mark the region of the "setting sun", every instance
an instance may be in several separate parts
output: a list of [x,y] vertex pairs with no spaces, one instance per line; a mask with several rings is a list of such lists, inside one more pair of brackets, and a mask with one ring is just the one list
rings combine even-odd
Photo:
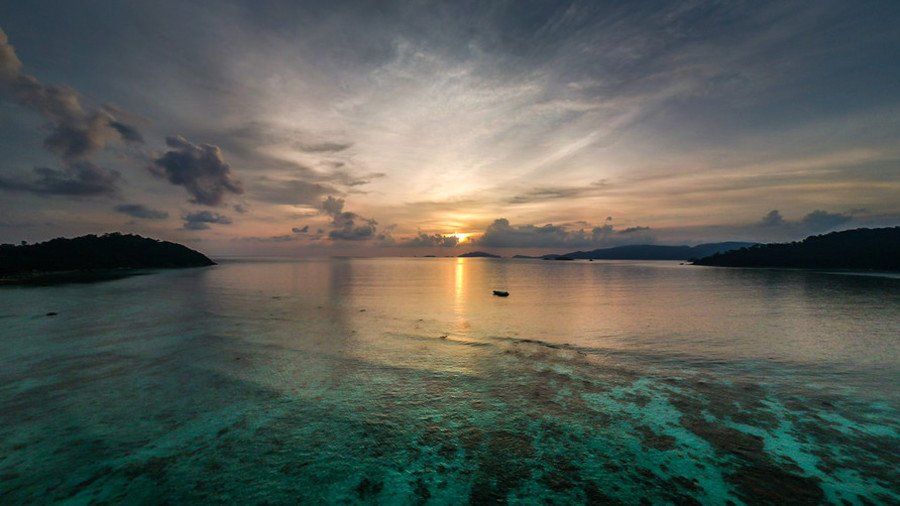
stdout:
[[469,239],[473,234],[471,233],[451,233],[453,234],[448,234],[444,237],[455,237],[458,239],[459,243],[467,242]]

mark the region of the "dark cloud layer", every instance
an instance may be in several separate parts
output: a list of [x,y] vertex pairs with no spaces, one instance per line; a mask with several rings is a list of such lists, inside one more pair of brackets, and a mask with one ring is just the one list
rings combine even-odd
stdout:
[[839,213],[834,213],[822,210],[815,210],[805,215],[798,221],[792,221],[786,220],[778,210],[770,210],[757,225],[771,229],[779,229],[800,234],[813,234],[831,231],[836,229],[852,221],[853,217],[852,212],[847,214]]
[[629,227],[622,230],[617,233],[622,234],[630,234],[638,232],[646,231],[650,231],[650,227],[644,226],[635,226],[633,227]]
[[118,132],[122,139],[129,142],[142,143],[144,142],[143,135],[132,125],[119,121],[110,121],[110,126]]
[[137,218],[143,219],[158,220],[166,219],[169,215],[167,212],[150,208],[140,204],[122,204],[114,207],[114,211]]
[[552,247],[564,245],[580,246],[586,244],[590,241],[589,236],[583,229],[576,231],[570,231],[561,226],[549,224],[539,226],[528,224],[514,227],[506,218],[499,218],[487,227],[484,233],[476,242],[481,245],[495,247]]
[[816,210],[802,217],[801,224],[811,232],[816,233],[830,231],[851,221],[852,217],[848,214],[832,213],[821,210]]
[[56,195],[78,197],[115,194],[118,190],[117,183],[121,180],[118,172],[105,169],[87,161],[79,161],[67,164],[63,170],[39,167],[33,169],[36,178],[30,181],[13,180],[0,177],[0,189],[11,191],[23,191],[41,195]]
[[183,217],[184,221],[183,228],[186,230],[205,230],[210,228],[210,224],[231,224],[232,222],[231,218],[221,214],[208,211],[197,211],[199,212],[189,213]]
[[0,91],[16,100],[20,105],[42,116],[47,122],[48,135],[44,138],[44,147],[60,158],[64,169],[34,168],[37,178],[29,182],[0,178],[0,189],[30,192],[45,195],[83,196],[116,193],[119,174],[115,171],[103,168],[91,162],[90,158],[110,144],[121,141],[139,143],[144,139],[136,127],[115,116],[118,111],[114,107],[105,106],[94,109],[85,109],[77,92],[71,88],[43,84],[35,77],[22,72],[22,64],[4,32],[0,29]]
[[779,210],[772,210],[764,216],[758,224],[762,227],[775,227],[785,225],[785,221]]
[[[499,247],[543,248],[548,247],[593,247],[608,246],[630,242],[634,240],[633,235],[649,230],[649,227],[630,227],[616,233],[611,217],[607,217],[603,225],[593,227],[588,229],[584,228],[572,229],[566,226],[549,224],[539,226],[530,224],[522,225],[513,225],[505,218],[498,219],[486,228],[484,234],[474,242],[480,246]],[[642,242],[653,242],[653,237],[641,237]],[[623,235],[629,238],[616,237]]]
[[417,236],[403,243],[404,246],[415,247],[456,247],[459,243],[459,238],[453,235],[429,234],[419,232]]
[[179,136],[166,138],[167,147],[172,148],[155,161],[151,169],[154,174],[167,178],[170,183],[182,186],[193,196],[192,202],[209,206],[220,205],[227,194],[243,194],[243,184],[232,176],[230,166],[226,163],[218,146],[207,144],[194,144]]

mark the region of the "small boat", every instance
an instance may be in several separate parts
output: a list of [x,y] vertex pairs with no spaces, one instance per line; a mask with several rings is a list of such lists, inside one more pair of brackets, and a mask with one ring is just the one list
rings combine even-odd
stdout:
[[509,291],[493,290],[493,295],[495,296],[504,297],[508,297],[509,295]]

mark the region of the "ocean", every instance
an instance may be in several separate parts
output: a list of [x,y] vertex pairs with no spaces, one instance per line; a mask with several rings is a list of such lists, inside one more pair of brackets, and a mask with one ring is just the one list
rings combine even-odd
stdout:
[[[223,259],[215,267],[152,272],[113,281],[41,287],[0,287],[0,503],[220,503],[253,504],[319,503],[441,504],[476,503],[785,503],[900,504],[900,277],[887,275],[698,267],[671,262],[559,261],[467,258]],[[508,290],[510,297],[494,297],[491,290]]]

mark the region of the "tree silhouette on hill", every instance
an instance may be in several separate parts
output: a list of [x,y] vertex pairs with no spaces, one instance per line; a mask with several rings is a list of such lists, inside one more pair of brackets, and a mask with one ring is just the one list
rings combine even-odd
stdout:
[[215,265],[215,263],[203,254],[176,243],[161,241],[130,234],[111,233],[102,235],[88,235],[70,239],[60,238],[37,244],[19,246],[8,244],[0,245],[0,276],[33,273],[66,271],[134,268],[167,268],[190,267]]
[[870,229],[864,228],[808,237],[802,241],[782,244],[763,244],[708,256],[695,261],[695,265],[739,267],[827,268],[838,269],[900,270],[900,226],[890,228]]

